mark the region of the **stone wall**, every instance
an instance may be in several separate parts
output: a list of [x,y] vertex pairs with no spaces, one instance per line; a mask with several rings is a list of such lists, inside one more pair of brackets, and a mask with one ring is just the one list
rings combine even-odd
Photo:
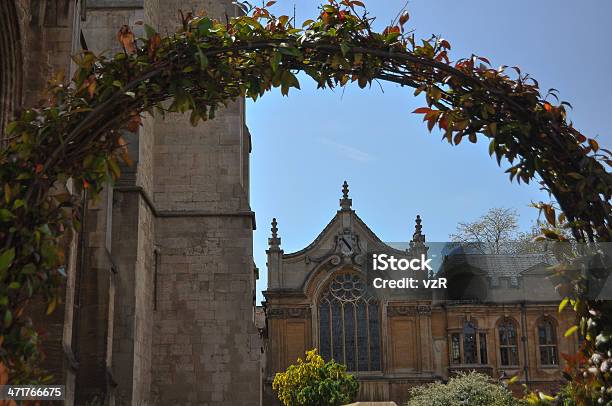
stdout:
[[[248,201],[248,159],[250,140],[244,124],[244,101],[236,101],[218,113],[215,119],[193,128],[186,117],[171,114],[164,121],[154,118],[153,200],[158,212],[155,232],[160,265],[157,281],[157,308],[155,314],[152,379],[154,402],[161,404],[259,405],[259,366],[260,344],[254,324],[254,265],[252,255],[252,233],[255,220]],[[226,13],[231,17],[237,11],[230,1],[168,1],[144,0],[145,19],[162,32],[172,32],[180,26],[178,10],[185,12],[204,10],[213,17],[223,18]]]

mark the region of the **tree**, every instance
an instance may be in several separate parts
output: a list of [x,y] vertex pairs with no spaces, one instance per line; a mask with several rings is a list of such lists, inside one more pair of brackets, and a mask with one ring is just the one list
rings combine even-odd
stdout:
[[472,247],[484,253],[499,254],[508,253],[512,251],[512,241],[516,241],[519,237],[518,231],[518,215],[516,210],[507,208],[492,208],[484,215],[475,221],[469,222],[462,222],[458,224],[456,232],[450,235],[452,241]]
[[514,398],[511,392],[505,387],[500,384],[493,382],[489,376],[480,373],[472,372],[467,374],[461,374],[452,378],[445,384],[437,382],[424,386],[418,386],[410,390],[410,399],[405,406],[514,406],[518,406],[524,403]]
[[306,353],[306,362],[299,358],[296,365],[292,365],[284,372],[276,374],[272,387],[278,391],[278,399],[286,406],[339,406],[352,402],[357,394],[359,384],[354,376],[346,373],[346,366],[332,360],[326,363],[314,348]]
[[[315,20],[308,20],[298,29],[290,16],[273,16],[266,7],[251,7],[248,2],[237,2],[246,14],[222,21],[188,13],[178,33],[163,37],[146,25],[146,38],[135,39],[128,27],[122,27],[118,37],[124,50],[110,58],[85,51],[75,57],[77,68],[70,84],[58,76],[51,84],[46,105],[24,110],[5,130],[6,148],[0,151],[0,368],[9,370],[9,383],[32,383],[37,361],[38,334],[26,317],[25,309],[34,296],[46,299],[52,312],[58,300],[65,258],[63,241],[69,229],[80,229],[78,196],[53,192],[69,181],[86,191],[85,198],[94,198],[108,181],[119,178],[118,158],[127,147],[121,131],[136,131],[142,113],[189,112],[192,123],[214,118],[215,110],[242,96],[255,100],[273,88],[279,88],[284,95],[300,85],[295,73],[302,70],[322,88],[342,87],[354,82],[363,89],[377,79],[415,88],[415,95],[424,94],[427,106],[416,109],[431,132],[437,125],[447,142],[457,146],[465,138],[474,143],[483,138],[489,143],[489,153],[500,164],[504,158],[513,166],[507,169],[510,180],[527,183],[537,178],[558,204],[558,208],[542,204],[548,223],[554,225],[556,209],[566,218],[576,241],[612,241],[612,179],[604,165],[612,166],[612,153],[578,131],[567,119],[566,102],[549,102],[549,96],[557,97],[554,88],[541,95],[538,82],[515,67],[493,68],[488,59],[475,55],[450,61],[450,42],[437,36],[416,42],[412,30],[404,29],[409,14],[403,13],[380,33],[375,30],[361,0],[327,0]],[[609,311],[605,302],[589,300],[583,282],[578,280],[572,293],[572,305],[581,319],[579,331],[585,339],[585,354],[595,354],[612,363],[612,321],[604,317]],[[612,381],[609,371],[598,373],[581,364],[572,376],[584,378],[584,390],[598,390]],[[601,392],[602,401],[610,400],[612,394]],[[557,233],[548,232],[546,238],[561,239]]]

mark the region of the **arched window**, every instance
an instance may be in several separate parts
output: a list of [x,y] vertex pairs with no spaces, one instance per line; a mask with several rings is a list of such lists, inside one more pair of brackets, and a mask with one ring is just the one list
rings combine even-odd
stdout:
[[541,365],[558,365],[556,332],[554,324],[551,319],[542,319],[538,324],[538,340],[540,359]]
[[319,310],[319,346],[322,357],[327,360],[333,359],[337,362],[345,364],[350,371],[377,371],[381,370],[380,361],[380,318],[378,301],[366,293],[365,284],[358,275],[347,273],[341,273],[334,278],[320,297],[318,306]]
[[499,331],[500,353],[501,366],[514,366],[519,365],[518,349],[516,327],[514,321],[508,318],[504,318],[499,324],[498,331]]

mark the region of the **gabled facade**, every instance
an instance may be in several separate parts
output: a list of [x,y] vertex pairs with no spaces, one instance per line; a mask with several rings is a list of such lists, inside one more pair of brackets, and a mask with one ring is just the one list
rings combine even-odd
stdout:
[[558,297],[549,281],[544,283],[546,260],[541,256],[450,255],[443,259],[438,275],[448,278],[448,289],[417,289],[390,295],[372,288],[368,252],[383,251],[414,258],[429,254],[420,219],[417,215],[414,234],[406,250],[398,250],[385,244],[354,211],[345,181],[339,211],[313,242],[303,249],[292,253],[283,252],[275,218],[268,250],[268,287],[265,292],[264,365],[264,405],[278,404],[270,385],[276,372],[284,370],[310,349],[317,348],[323,357],[344,363],[360,380],[359,400],[394,401],[398,403],[406,401],[410,387],[436,380],[443,380],[461,371],[477,370],[496,378],[520,374],[519,382],[534,388],[549,389],[561,383],[562,353],[574,353],[577,344],[573,338],[563,338],[563,332],[573,324],[571,313],[558,314]]

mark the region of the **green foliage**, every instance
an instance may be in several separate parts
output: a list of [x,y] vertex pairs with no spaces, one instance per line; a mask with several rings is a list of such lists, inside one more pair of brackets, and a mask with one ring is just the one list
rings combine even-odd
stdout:
[[[129,161],[122,131],[137,132],[143,112],[163,115],[167,112],[189,113],[192,124],[215,117],[215,111],[241,96],[255,100],[276,87],[285,95],[300,85],[295,73],[302,70],[322,88],[342,87],[354,83],[362,89],[379,79],[415,88],[415,95],[423,95],[427,106],[416,109],[431,132],[437,125],[448,142],[457,146],[465,137],[472,143],[486,137],[491,157],[510,162],[509,178],[528,183],[537,177],[559,205],[543,204],[538,205],[554,228],[557,210],[577,242],[612,241],[612,178],[603,165],[612,165],[612,153],[577,131],[566,119],[566,102],[551,103],[548,98],[558,98],[553,88],[542,96],[537,81],[515,68],[493,68],[486,58],[474,55],[450,62],[450,42],[437,36],[417,42],[410,30],[403,29],[409,18],[406,12],[381,32],[376,32],[360,0],[328,0],[316,18],[297,26],[289,16],[274,16],[264,7],[252,7],[244,2],[245,15],[222,21],[187,13],[178,32],[165,37],[146,26],[146,38],[136,38],[126,25],[117,34],[124,51],[110,57],[85,51],[73,57],[78,67],[69,84],[60,75],[51,81],[46,104],[25,110],[5,130],[6,147],[0,151],[0,364],[9,368],[9,381],[14,384],[31,382],[38,375],[37,332],[23,315],[25,307],[36,296],[46,299],[51,313],[58,303],[65,261],[64,248],[70,230],[80,231],[79,195],[66,192],[68,182],[74,191],[86,190],[88,199],[95,198],[106,184],[120,177],[119,160]],[[587,300],[584,283],[569,283],[568,295],[581,322],[578,331],[585,337],[584,356],[597,358],[598,367],[578,362],[570,374],[587,392],[610,387],[612,318],[608,303]],[[563,240],[564,235],[544,229],[544,238]]]
[[279,400],[286,406],[340,406],[351,402],[357,394],[359,384],[354,376],[346,373],[346,366],[333,361],[325,362],[315,349],[306,353],[306,362],[299,358],[296,365],[292,365],[284,372],[276,374],[272,386],[278,393]]
[[414,387],[410,392],[410,399],[405,406],[518,406],[524,403],[514,398],[511,392],[505,387],[500,384],[493,382],[489,376],[480,373],[472,372],[467,374],[461,374],[452,378],[445,384],[438,382],[427,385]]

